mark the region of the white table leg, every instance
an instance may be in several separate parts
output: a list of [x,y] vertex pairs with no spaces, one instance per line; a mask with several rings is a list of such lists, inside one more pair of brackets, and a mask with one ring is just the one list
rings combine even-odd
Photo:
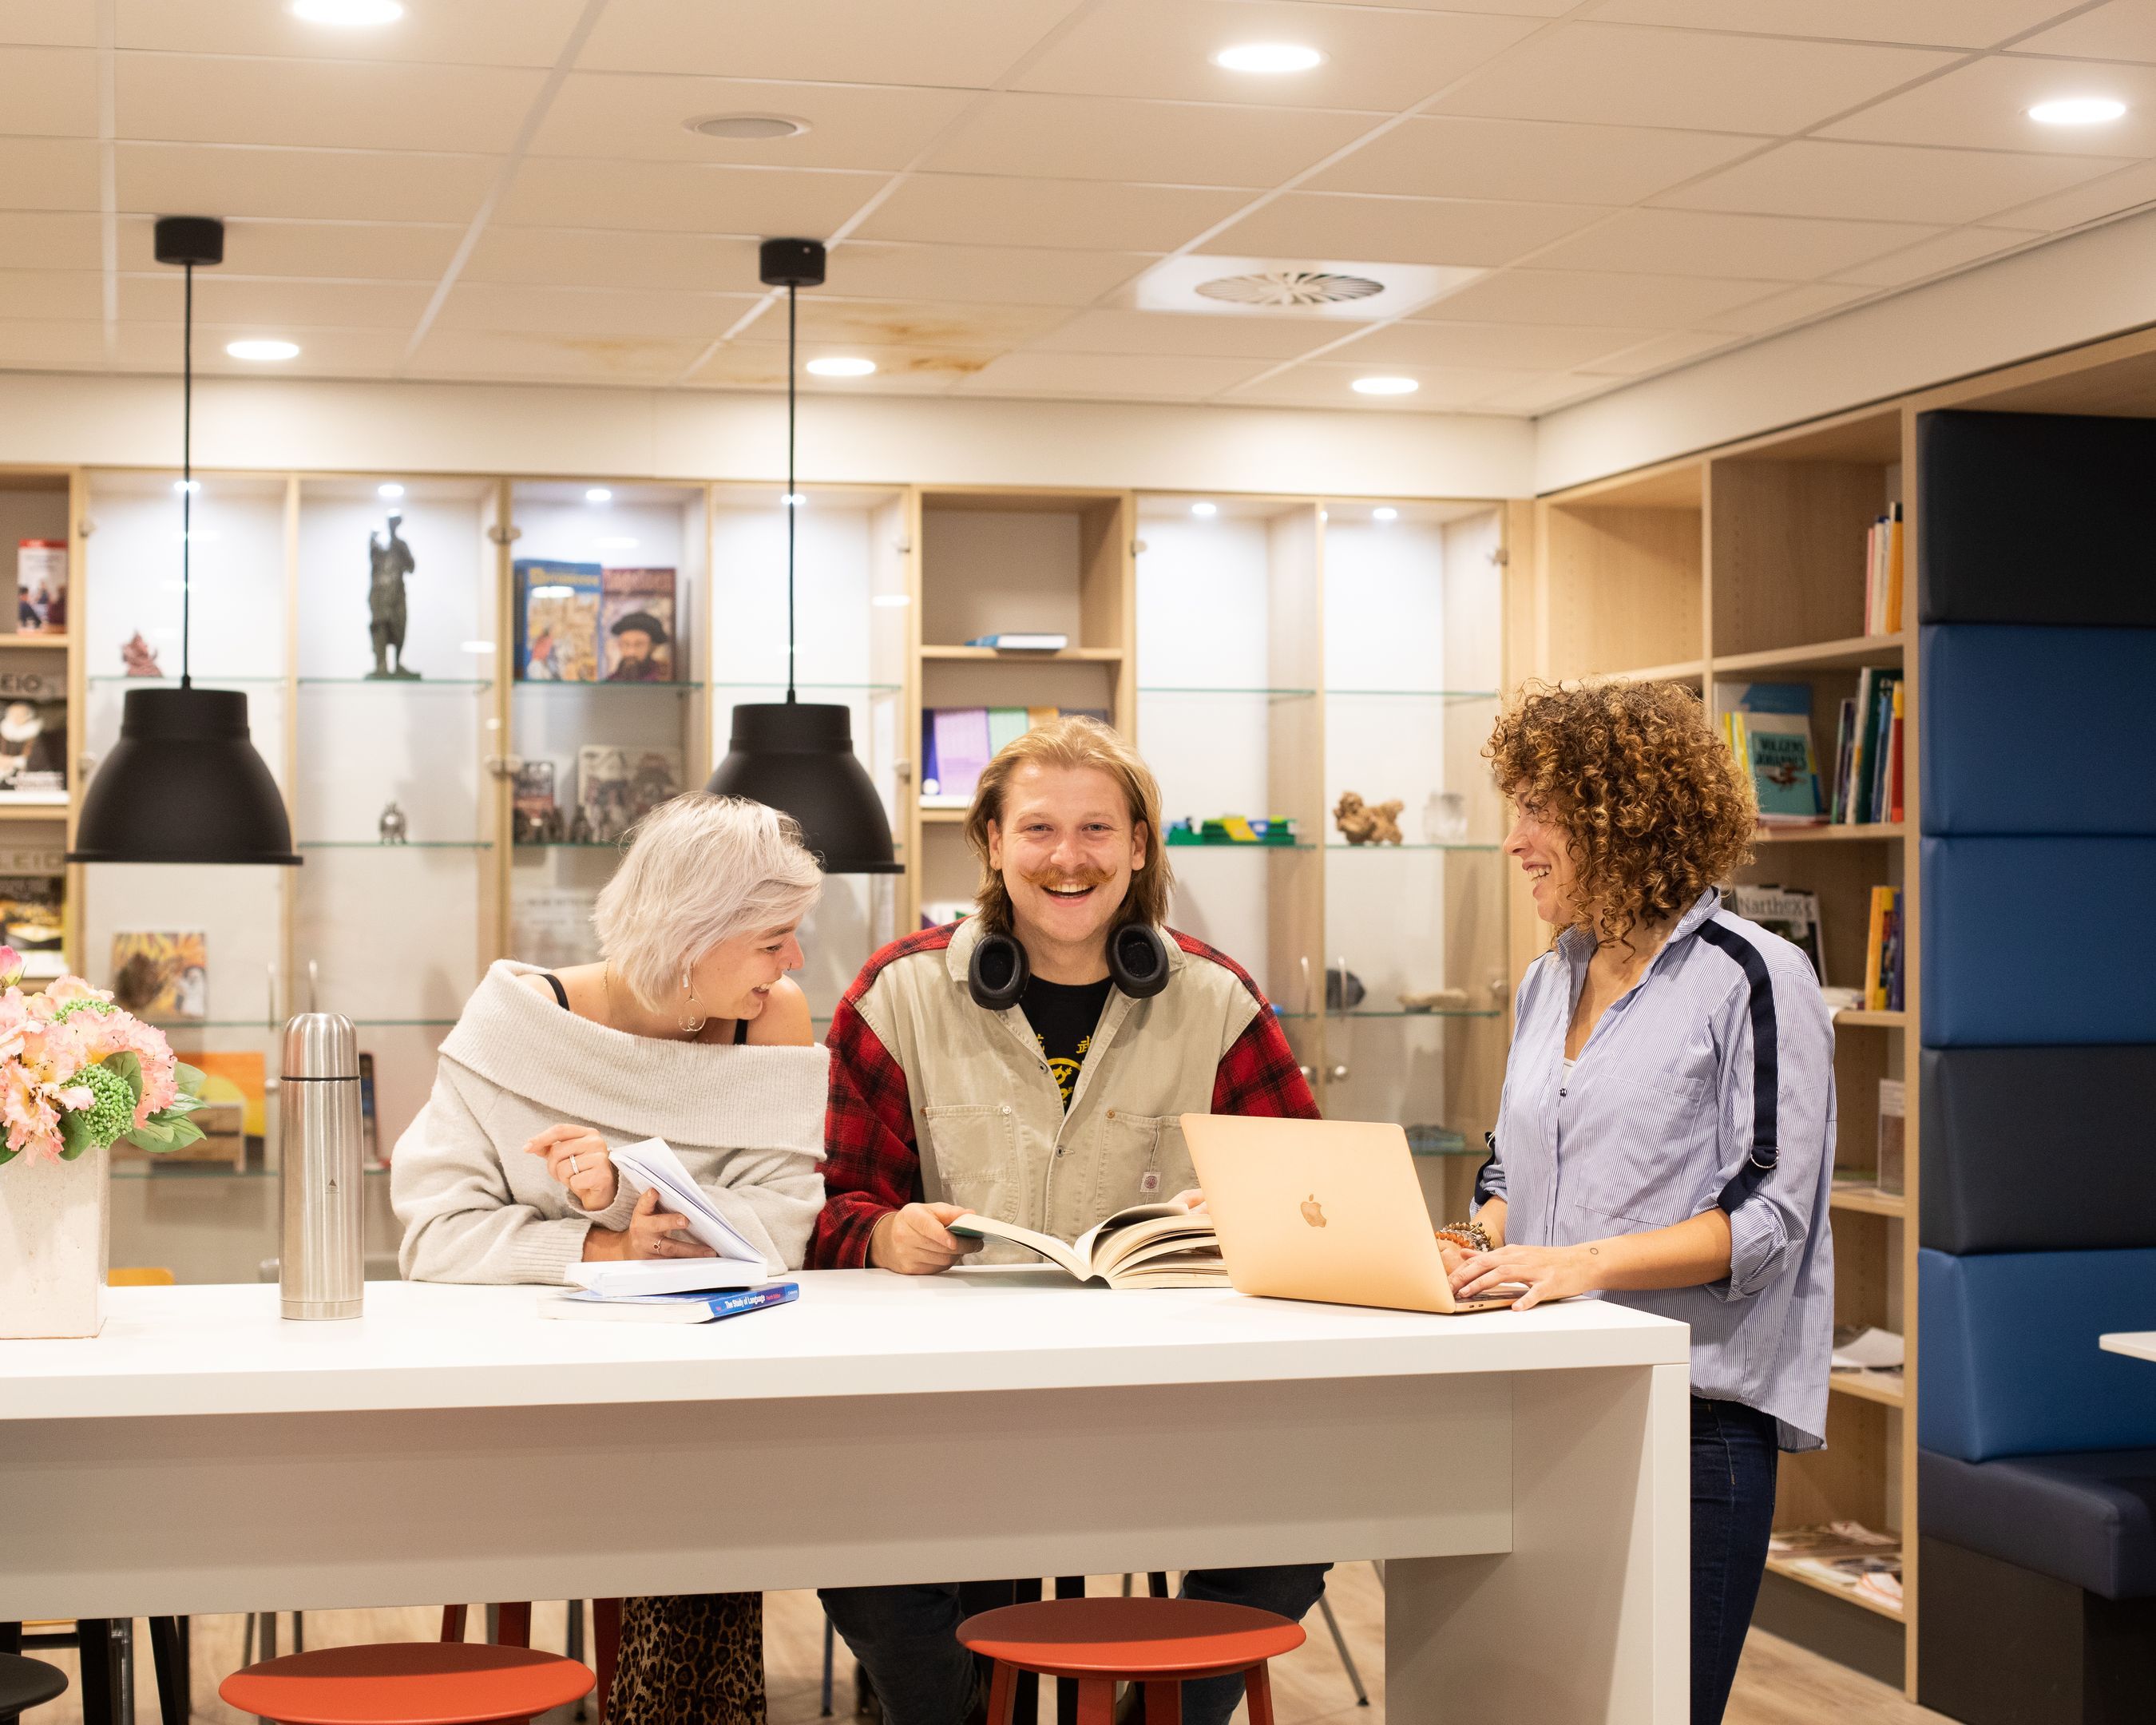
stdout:
[[1474,1716],[1584,1725],[1684,1725],[1689,1709],[1688,1647],[1690,1496],[1688,1368],[1666,1365],[1635,1370],[1520,1374],[1514,1378],[1513,1548],[1505,1555],[1393,1559],[1387,1566],[1387,1704],[1391,1717],[1419,1722]]

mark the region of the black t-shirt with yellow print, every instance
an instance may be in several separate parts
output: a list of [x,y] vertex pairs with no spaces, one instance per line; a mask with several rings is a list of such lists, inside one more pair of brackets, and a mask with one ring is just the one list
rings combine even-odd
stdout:
[[1110,978],[1081,986],[1055,983],[1035,977],[1029,979],[1020,1004],[1057,1082],[1065,1111],[1070,1107],[1084,1060],[1111,986]]

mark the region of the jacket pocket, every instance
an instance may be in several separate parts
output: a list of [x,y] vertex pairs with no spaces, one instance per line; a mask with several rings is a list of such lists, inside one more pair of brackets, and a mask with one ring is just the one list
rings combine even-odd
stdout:
[[927,1151],[934,1158],[942,1201],[1009,1222],[1020,1224],[1019,1203],[1020,1172],[1017,1154],[1017,1121],[1012,1108],[1003,1105],[963,1104],[927,1106],[922,1111],[928,1138]]
[[1114,1108],[1105,1111],[1099,1127],[1101,1150],[1097,1159],[1091,1217],[1096,1220],[1131,1205],[1164,1202],[1198,1183],[1178,1116],[1146,1116]]
[[1630,1224],[1632,1227],[1615,1230],[1590,1224],[1592,1235],[1671,1225],[1697,1213],[1700,1169],[1712,1165],[1712,1096],[1706,1081],[1676,1074],[1650,1073],[1625,1076],[1597,1074],[1589,1101],[1593,1107],[1567,1124],[1563,1179],[1568,1204],[1588,1216]]

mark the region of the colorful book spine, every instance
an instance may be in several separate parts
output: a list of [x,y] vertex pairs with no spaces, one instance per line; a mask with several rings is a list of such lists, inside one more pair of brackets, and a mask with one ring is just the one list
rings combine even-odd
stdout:
[[1900,895],[1898,890],[1888,885],[1871,888],[1865,970],[1865,1000],[1868,1010],[1886,1011],[1899,989],[1894,973],[1898,967],[1898,937],[1897,928]]

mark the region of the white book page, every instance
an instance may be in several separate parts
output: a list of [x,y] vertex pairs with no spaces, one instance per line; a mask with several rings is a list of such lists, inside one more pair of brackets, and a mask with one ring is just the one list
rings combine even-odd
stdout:
[[767,1268],[762,1253],[728,1223],[692,1178],[671,1147],[663,1140],[654,1137],[612,1152],[613,1162],[646,1186],[658,1189],[663,1205],[686,1218],[690,1235],[713,1250],[720,1258]]

